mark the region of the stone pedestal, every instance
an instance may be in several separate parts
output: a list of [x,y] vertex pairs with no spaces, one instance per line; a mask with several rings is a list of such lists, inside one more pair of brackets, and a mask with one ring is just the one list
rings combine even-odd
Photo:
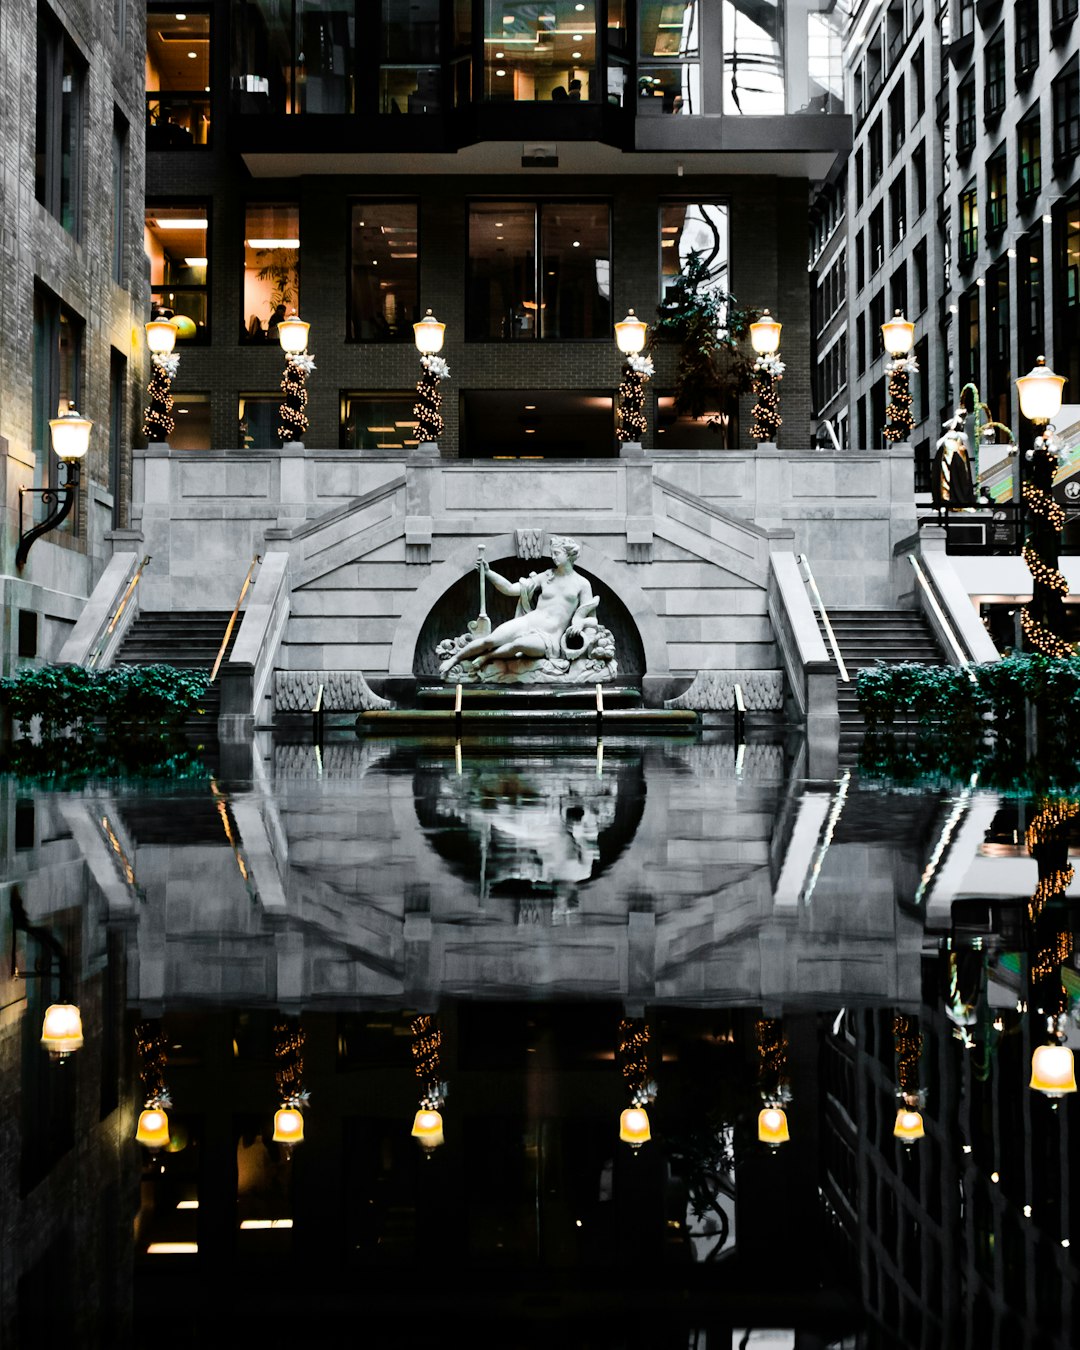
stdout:
[[773,441],[762,441],[757,443],[757,450],[762,451],[775,452],[777,449],[777,443]]
[[645,453],[641,442],[621,442],[619,450],[619,457],[626,459],[642,458]]

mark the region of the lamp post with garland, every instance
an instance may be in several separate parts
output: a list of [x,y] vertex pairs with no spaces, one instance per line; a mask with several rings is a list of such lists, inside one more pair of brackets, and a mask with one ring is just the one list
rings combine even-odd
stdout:
[[617,346],[626,358],[618,391],[619,417],[617,435],[621,448],[630,453],[641,451],[643,438],[649,427],[644,409],[645,397],[644,386],[653,373],[653,363],[650,357],[642,356],[647,334],[647,324],[636,316],[632,307],[624,319],[614,325]]
[[150,443],[166,443],[175,426],[172,410],[171,384],[177,375],[180,355],[173,353],[178,333],[171,309],[155,308],[151,319],[145,325],[147,345],[151,355],[151,375],[147,390],[150,403],[144,414],[143,434]]
[[280,406],[280,420],[278,434],[283,444],[302,445],[309,423],[306,411],[308,397],[306,385],[308,375],[315,369],[313,356],[307,352],[310,325],[302,320],[295,311],[278,325],[279,343],[285,355],[285,366],[281,382],[283,401]]
[[441,409],[442,398],[439,389],[440,380],[450,377],[447,361],[437,353],[442,351],[446,325],[438,321],[429,308],[423,319],[413,325],[415,346],[420,353],[422,370],[416,386],[416,399],[412,415],[416,420],[416,435],[420,448],[437,454],[439,450],[438,441],[444,425]]
[[912,404],[909,376],[918,370],[917,362],[911,355],[914,339],[914,323],[906,320],[898,308],[892,319],[881,325],[882,338],[886,352],[891,359],[887,366],[889,403],[886,409],[886,424],[882,435],[889,442],[899,444],[908,442],[913,426]]
[[782,324],[765,309],[758,320],[749,325],[751,344],[757,356],[753,367],[752,392],[756,400],[750,432],[752,438],[760,444],[775,445],[778,430],[782,424],[777,386],[784,373],[785,365],[778,357]]

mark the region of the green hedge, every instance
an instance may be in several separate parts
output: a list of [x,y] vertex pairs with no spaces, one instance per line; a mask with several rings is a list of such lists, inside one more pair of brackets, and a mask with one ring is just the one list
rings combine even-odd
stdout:
[[75,665],[53,665],[27,669],[0,681],[0,698],[23,734],[29,736],[33,719],[40,718],[39,734],[42,741],[87,735],[102,727],[107,735],[135,736],[177,729],[204,695],[209,683],[206,673],[162,665],[118,666],[98,671]]

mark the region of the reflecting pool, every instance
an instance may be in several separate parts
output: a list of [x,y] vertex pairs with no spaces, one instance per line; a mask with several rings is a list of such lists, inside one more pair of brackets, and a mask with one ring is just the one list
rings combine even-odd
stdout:
[[[1080,805],[958,785],[904,787],[848,769],[815,780],[800,740],[551,737],[355,740],[232,747],[182,776],[92,783],[61,793],[12,777],[0,780],[4,964],[0,982],[0,1346],[213,1345],[255,1336],[392,1346],[473,1345],[805,1350],[875,1347],[1070,1347],[1080,1324],[1072,1214],[1080,1215],[1080,1162],[1071,1063],[1078,984],[1073,939]],[[82,1040],[41,1046],[43,1014],[49,1005],[78,1005]]]

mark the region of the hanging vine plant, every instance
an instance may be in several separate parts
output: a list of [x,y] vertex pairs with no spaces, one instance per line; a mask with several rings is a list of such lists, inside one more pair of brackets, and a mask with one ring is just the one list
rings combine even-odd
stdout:
[[[758,310],[740,308],[732,294],[711,287],[713,276],[703,254],[691,252],[680,275],[671,283],[659,308],[653,336],[673,338],[679,345],[675,376],[674,411],[680,416],[700,419],[724,406],[730,398],[747,393],[752,385],[755,357],[745,341],[750,325],[758,316]],[[706,425],[719,432],[722,423],[712,416]]]

